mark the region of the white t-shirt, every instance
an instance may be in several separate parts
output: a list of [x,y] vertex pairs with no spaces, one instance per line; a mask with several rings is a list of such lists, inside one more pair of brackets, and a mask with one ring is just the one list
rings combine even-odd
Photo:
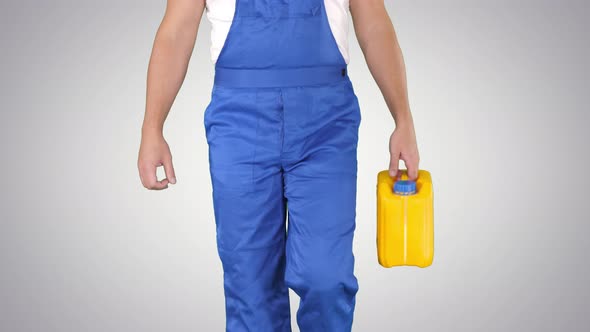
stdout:
[[[231,25],[235,11],[236,0],[206,0],[206,15],[212,26],[210,51],[211,55],[211,61],[215,63],[223,46]],[[324,0],[327,15],[330,27],[335,38],[340,51],[347,64],[349,63],[348,41],[349,25],[349,0]]]

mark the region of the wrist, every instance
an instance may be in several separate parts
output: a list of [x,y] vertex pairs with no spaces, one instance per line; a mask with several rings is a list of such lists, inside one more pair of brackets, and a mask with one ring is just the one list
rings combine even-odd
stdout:
[[156,136],[163,136],[163,126],[160,125],[144,124],[141,130],[142,136],[151,136],[149,137]]
[[393,113],[393,117],[396,127],[412,126],[412,118],[411,114],[409,110],[401,112]]

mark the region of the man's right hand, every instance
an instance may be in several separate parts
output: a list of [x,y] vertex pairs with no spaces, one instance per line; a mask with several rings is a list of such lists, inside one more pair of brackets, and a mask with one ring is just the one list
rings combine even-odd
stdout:
[[[145,115],[143,122],[141,144],[138,161],[139,174],[144,187],[153,190],[160,190],[168,188],[169,183],[176,184],[170,150],[162,134],[162,128],[187,72],[188,65],[192,54],[202,16],[206,8],[205,0],[168,0],[164,16],[156,34],[148,68]],[[158,166],[163,166],[167,177],[158,182],[156,170]]]
[[[160,190],[168,188],[169,183],[175,184],[176,180],[173,167],[171,153],[168,145],[162,134],[150,134],[142,136],[138,160],[138,168],[141,181],[144,187],[151,190]],[[164,166],[166,177],[158,182],[156,172],[158,166]]]

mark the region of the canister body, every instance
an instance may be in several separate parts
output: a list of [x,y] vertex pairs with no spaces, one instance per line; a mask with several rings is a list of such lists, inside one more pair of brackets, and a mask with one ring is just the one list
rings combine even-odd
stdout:
[[[416,193],[411,195],[399,195],[394,193],[393,188],[396,180],[390,176],[387,170],[378,172],[377,183],[377,247],[379,264],[384,267],[403,266],[409,266],[426,267],[432,264],[434,253],[434,217],[433,190],[431,174],[425,170],[420,170],[416,184]],[[402,179],[407,179],[407,170],[399,170],[403,172]]]

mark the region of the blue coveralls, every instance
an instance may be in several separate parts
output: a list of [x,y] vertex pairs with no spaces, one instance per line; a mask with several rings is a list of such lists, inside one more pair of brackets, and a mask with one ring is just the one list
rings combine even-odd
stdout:
[[215,65],[215,79],[210,102],[204,114],[204,123],[209,150],[209,160],[218,250],[224,272],[224,287],[226,308],[226,331],[282,332],[291,330],[288,286],[301,298],[296,320],[301,331],[344,332],[351,330],[358,283],[354,274],[353,235],[356,223],[357,155],[358,130],[361,120],[359,105],[346,69],[346,64],[330,28],[323,0],[237,0],[235,13],[227,38]]

